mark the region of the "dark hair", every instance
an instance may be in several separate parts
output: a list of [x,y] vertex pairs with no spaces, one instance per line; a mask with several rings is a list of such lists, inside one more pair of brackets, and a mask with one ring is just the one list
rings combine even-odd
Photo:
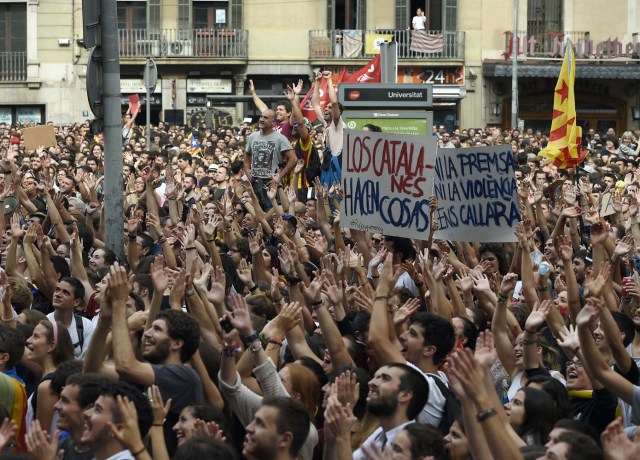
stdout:
[[416,423],[411,423],[404,428],[411,442],[411,458],[418,459],[427,456],[431,456],[436,460],[445,459],[445,446],[442,434],[434,427],[428,424]]
[[420,413],[428,401],[429,395],[429,386],[426,382],[423,374],[412,367],[404,363],[387,363],[382,366],[393,368],[401,369],[405,372],[400,378],[399,390],[411,392],[413,396],[407,408],[407,415],[408,419],[415,419]]
[[81,408],[84,408],[96,402],[95,401],[101,393],[105,385],[109,383],[108,379],[96,373],[84,373],[80,372],[69,375],[64,385],[75,385],[79,387],[78,398],[78,403]]
[[73,291],[74,300],[78,299],[83,300],[85,295],[85,290],[84,286],[81,281],[74,277],[65,277],[60,279],[60,283],[65,282],[69,284],[73,287],[74,293]]
[[566,456],[567,460],[604,460],[604,455],[600,447],[590,437],[577,432],[573,432],[569,433],[562,433],[558,438],[558,443],[564,443],[568,444],[569,448]]
[[197,437],[185,441],[176,451],[173,460],[213,459],[220,460],[238,460],[238,454],[226,443],[217,439],[209,437]]
[[139,273],[135,275],[133,279],[133,283],[138,283],[142,288],[146,288],[149,293],[152,294],[154,290],[152,279],[150,274],[144,273]]
[[454,347],[456,342],[455,333],[451,322],[439,316],[430,313],[422,312],[417,312],[411,319],[411,324],[419,324],[423,329],[423,338],[424,336],[423,346],[427,346],[431,345],[436,347],[436,351],[433,356],[433,362],[436,366],[441,363]]
[[382,131],[381,127],[373,124],[368,123],[363,126],[363,128],[366,128],[372,132],[382,132]]
[[620,332],[624,333],[623,346],[626,347],[632,342],[635,334],[635,325],[632,319],[628,316],[618,311],[610,311],[613,317]]
[[482,309],[475,307],[469,307],[469,311],[473,322],[479,332],[485,331],[487,328],[487,315]]
[[7,370],[14,368],[18,362],[22,359],[25,347],[25,339],[22,333],[16,329],[0,323],[0,348],[9,355],[9,358],[5,365]]
[[180,351],[180,358],[183,363],[189,361],[194,354],[198,349],[200,338],[200,330],[198,322],[190,315],[182,311],[174,310],[164,310],[159,313],[156,318],[164,320],[167,326],[168,334],[171,339],[183,340],[183,344]]
[[554,428],[560,428],[574,433],[578,433],[589,437],[600,447],[600,437],[597,432],[590,424],[577,420],[568,417],[566,418],[561,418],[554,424]]
[[[55,365],[57,366],[66,361],[72,360],[74,359],[73,344],[69,333],[66,327],[61,322],[57,321],[57,341],[55,349],[53,350],[52,357]],[[38,322],[47,330],[46,337],[48,342],[52,343],[54,340],[53,326],[51,321],[47,319]]]
[[[527,444],[544,444],[557,419],[555,404],[550,395],[544,391],[535,389],[530,387],[522,387],[525,396],[524,401],[524,419],[522,424],[517,431]],[[532,437],[532,442],[527,442],[528,437]]]
[[276,107],[281,105],[282,106],[284,107],[286,112],[289,113],[291,113],[292,109],[292,105],[290,101],[285,99],[278,101],[277,105]]
[[393,253],[402,253],[401,261],[414,260],[416,256],[416,252],[411,239],[407,238],[391,236],[384,236],[386,242],[393,242]]
[[536,375],[529,377],[526,386],[529,386],[533,383],[540,384],[542,390],[546,392],[551,397],[555,404],[556,408],[556,415],[561,419],[569,416],[570,408],[568,394],[565,387],[561,382],[549,375]]
[[52,255],[50,259],[54,267],[55,272],[59,274],[61,279],[66,278],[70,276],[70,269],[69,265],[64,257],[56,255]]
[[105,248],[100,248],[103,250],[104,254],[104,258],[105,264],[109,266],[115,263],[118,259],[116,253],[112,250],[108,248],[104,247]]
[[458,316],[457,318],[463,322],[463,329],[462,334],[467,340],[463,347],[475,350],[476,343],[479,332],[475,325],[472,321],[465,317]]
[[57,367],[53,374],[50,384],[51,391],[56,395],[60,396],[62,390],[69,376],[82,372],[82,361],[76,360],[70,360],[62,363]]
[[135,308],[136,312],[140,311],[144,311],[145,305],[144,301],[141,296],[132,291],[129,293],[129,297],[130,297],[134,300]]
[[262,406],[273,407],[278,411],[276,426],[277,434],[281,435],[287,432],[292,433],[292,441],[289,450],[290,457],[297,457],[308,435],[310,428],[310,417],[306,408],[303,404],[288,397],[276,396],[265,397],[262,401]]
[[484,253],[489,252],[493,253],[496,257],[498,261],[499,265],[499,274],[505,275],[509,269],[508,264],[507,258],[503,249],[502,245],[493,243],[486,243],[481,245],[478,252],[480,256]]
[[119,410],[117,402],[115,401],[117,396],[125,397],[134,403],[138,419],[138,424],[141,437],[145,437],[153,422],[153,415],[150,403],[148,397],[135,387],[129,383],[124,381],[119,381],[104,385],[99,395],[108,396],[114,399],[112,406],[113,418],[114,423],[121,423],[122,419],[122,415]]
[[196,405],[187,406],[194,418],[202,420],[206,422],[216,422],[224,433],[229,433],[227,417],[221,409],[205,404],[200,404]]

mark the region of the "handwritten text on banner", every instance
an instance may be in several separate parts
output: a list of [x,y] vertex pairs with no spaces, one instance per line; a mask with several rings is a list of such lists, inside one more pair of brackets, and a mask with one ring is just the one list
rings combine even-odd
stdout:
[[424,239],[428,236],[429,222],[429,197],[432,191],[435,162],[436,142],[432,136],[397,135],[360,131],[345,130],[343,147],[342,182],[344,196],[341,208],[341,220],[346,227],[388,235]]
[[441,239],[475,242],[505,242],[516,241],[514,230],[520,218],[515,172],[515,162],[509,145],[502,145],[461,149],[439,149],[435,167],[435,177],[434,190],[439,206],[434,217],[439,229],[433,237]]

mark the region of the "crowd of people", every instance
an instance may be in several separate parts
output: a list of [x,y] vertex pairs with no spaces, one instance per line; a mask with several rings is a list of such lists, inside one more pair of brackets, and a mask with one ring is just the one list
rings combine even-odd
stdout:
[[[289,87],[274,111],[261,100],[250,81],[250,89],[261,116],[256,126],[186,128],[159,123],[150,127],[151,146],[145,143],[146,129],[127,114],[123,127],[124,258],[105,246],[103,139],[90,133],[88,122],[54,128],[57,145],[25,150],[22,126],[0,124],[0,225],[3,229],[0,281],[0,438],[1,458],[74,459],[378,459],[640,459],[640,282],[640,179],[638,133],[586,132],[583,147],[591,152],[579,169],[559,170],[540,155],[549,133],[497,129],[433,129],[441,148],[512,144],[522,218],[516,229],[517,243],[481,243],[433,240],[431,232],[420,241],[344,228],[340,221],[343,110],[329,84],[331,105],[321,109],[316,91],[313,100],[318,119],[312,124],[299,111],[302,82]],[[195,152],[189,140],[192,133],[202,147]]]

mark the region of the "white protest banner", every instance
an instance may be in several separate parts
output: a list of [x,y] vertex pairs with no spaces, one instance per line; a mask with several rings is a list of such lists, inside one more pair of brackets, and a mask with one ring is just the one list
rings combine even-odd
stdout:
[[439,239],[472,242],[513,242],[517,240],[514,234],[515,227],[520,219],[520,214],[515,173],[515,163],[511,149],[511,145],[504,145],[458,149],[439,149],[435,167],[434,193],[438,201],[438,207],[434,219],[439,226],[433,237]]
[[430,225],[429,197],[432,193],[436,147],[435,137],[427,136],[388,134],[365,131],[345,130],[343,142],[342,177],[343,199],[341,205],[341,224],[349,228],[394,236],[422,239],[427,239]]

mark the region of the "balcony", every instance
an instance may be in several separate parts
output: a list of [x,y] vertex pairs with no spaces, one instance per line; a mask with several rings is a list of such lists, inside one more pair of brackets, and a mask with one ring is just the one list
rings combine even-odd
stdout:
[[23,82],[27,80],[27,63],[26,52],[0,52],[0,82]]
[[120,29],[119,34],[119,43],[120,57],[125,59],[132,58],[165,58],[169,59],[184,58],[202,58],[236,60],[240,59],[246,60],[248,53],[248,31],[235,29],[198,29],[188,30],[166,29],[158,31],[150,31],[146,29]]
[[423,31],[379,29],[375,30],[309,30],[309,55],[311,60],[320,61],[343,59],[371,59],[379,53],[379,42],[384,41],[394,41],[398,43],[398,59],[427,60],[464,60],[465,33],[461,31]]

